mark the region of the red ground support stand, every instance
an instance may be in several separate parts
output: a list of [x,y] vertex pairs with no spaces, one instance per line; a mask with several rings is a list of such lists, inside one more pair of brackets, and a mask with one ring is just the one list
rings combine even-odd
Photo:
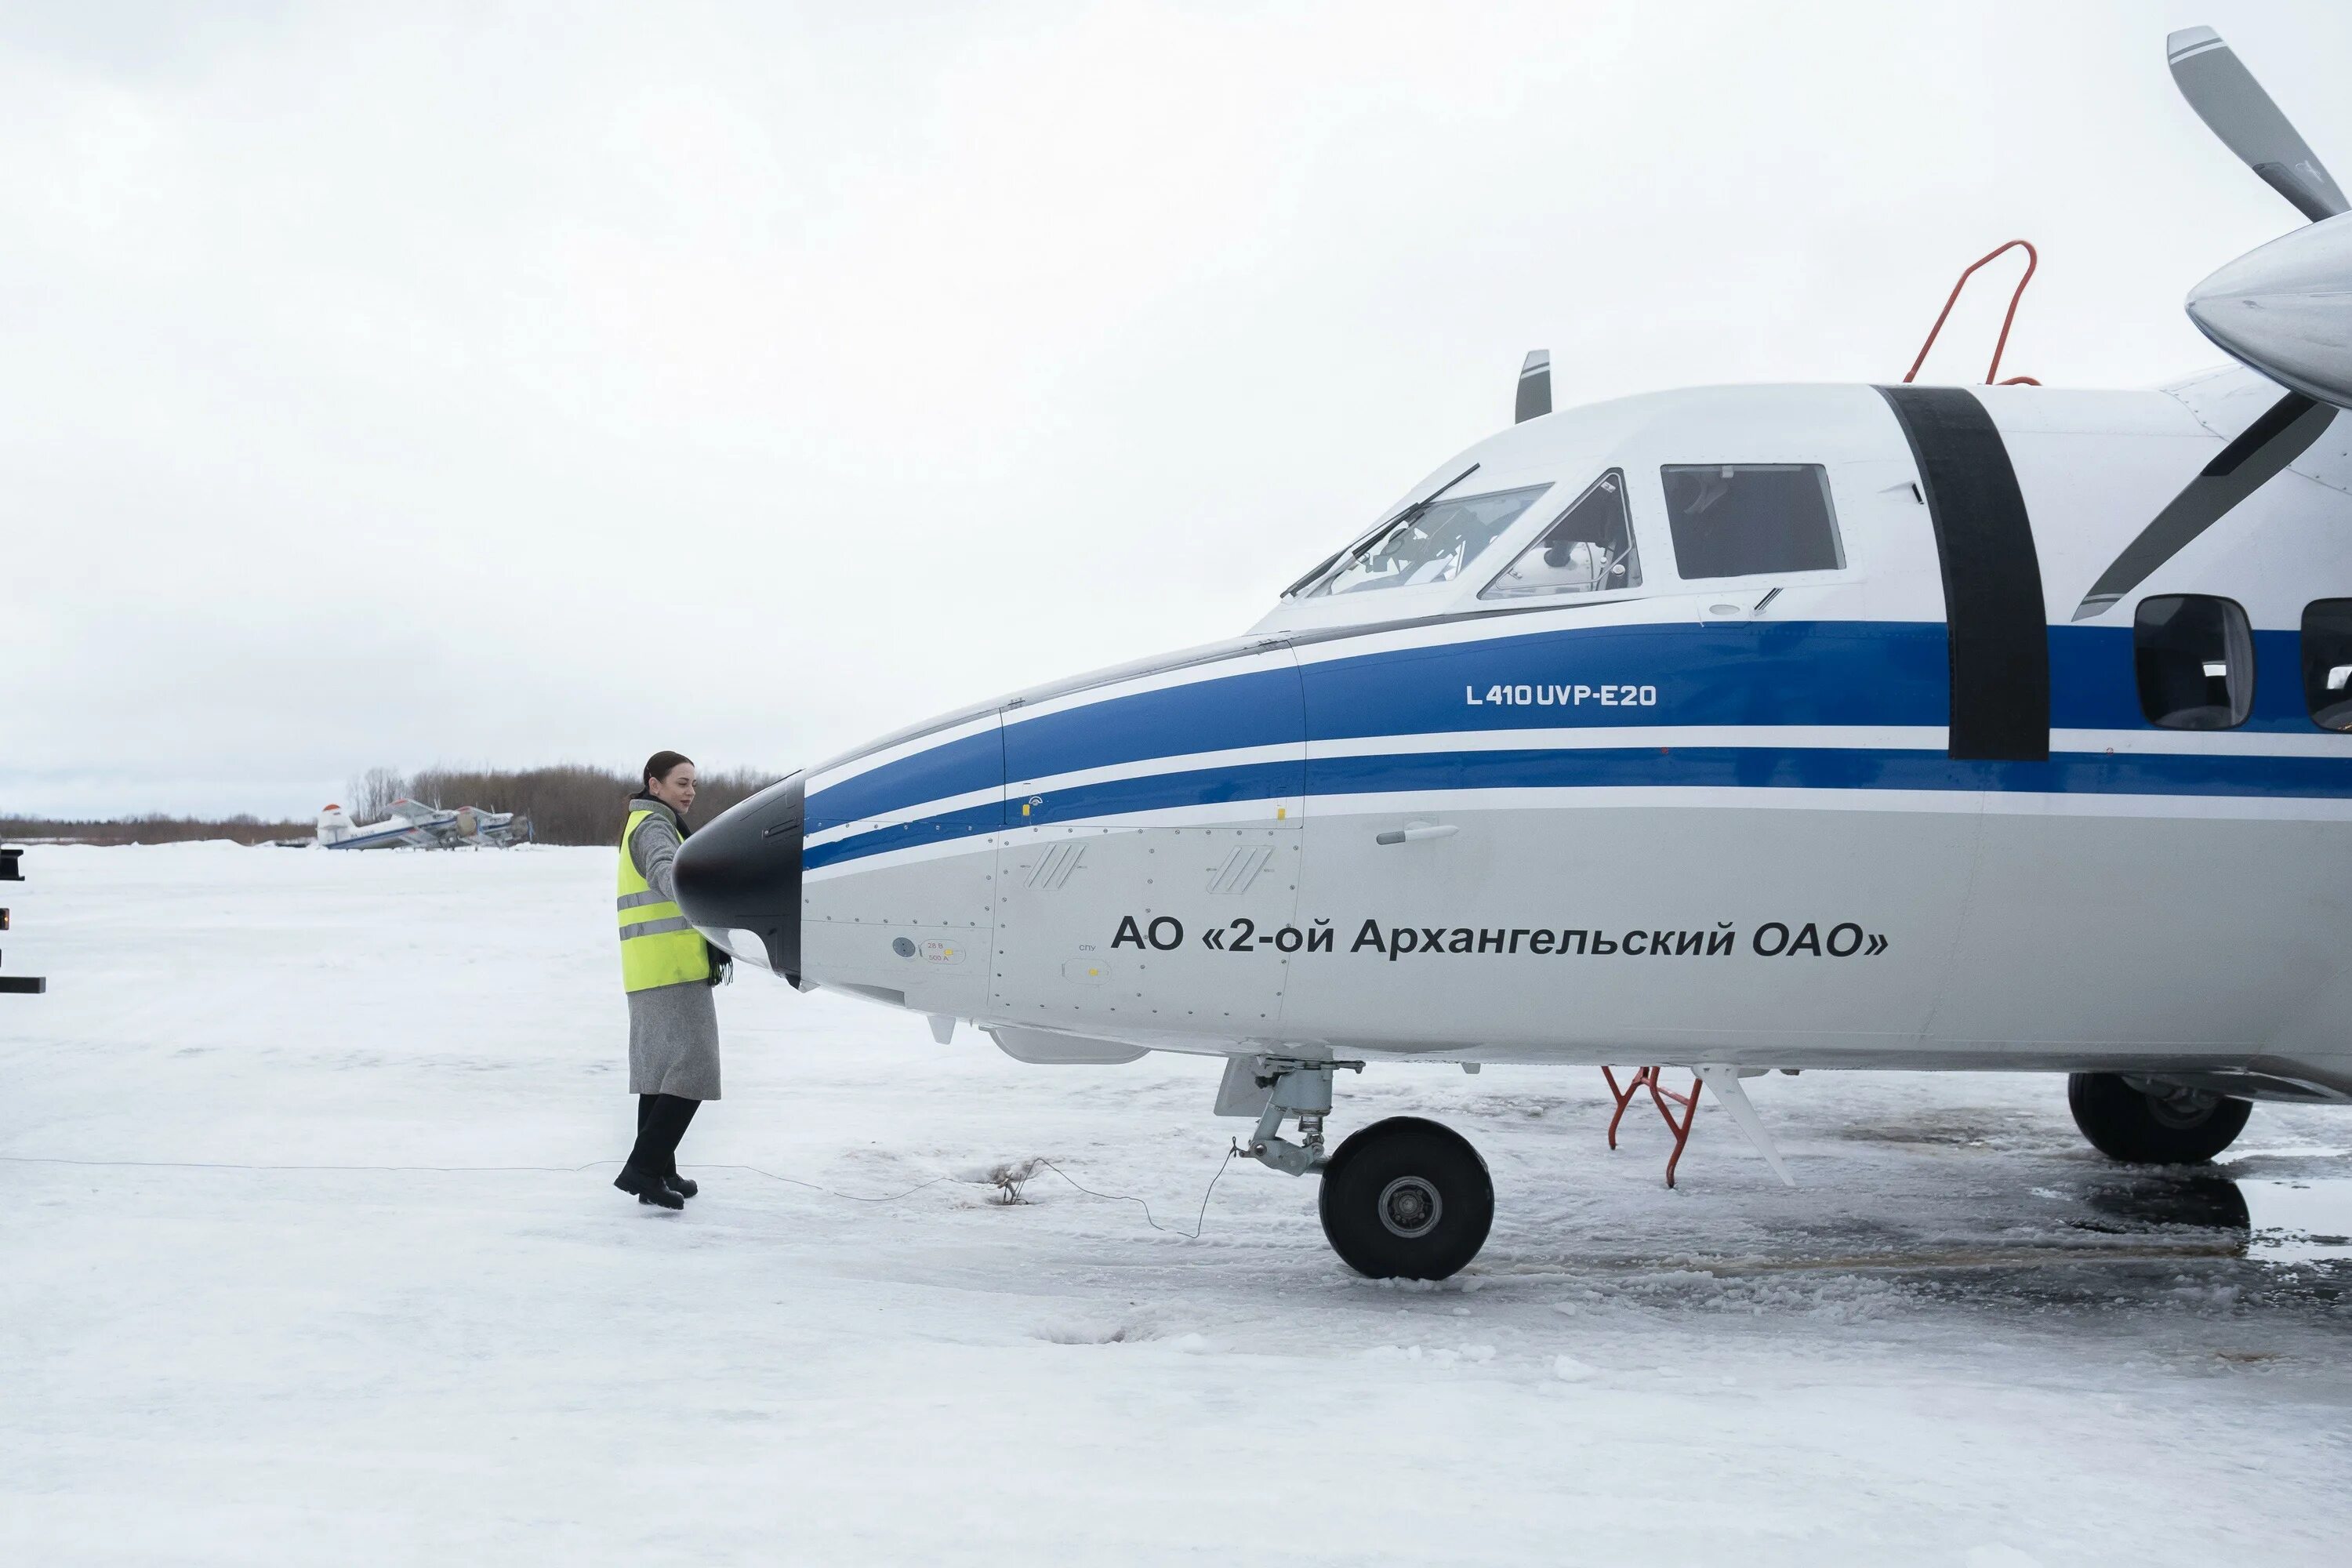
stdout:
[[[1675,1141],[1665,1169],[1665,1185],[1674,1188],[1675,1168],[1688,1142],[1703,1083],[1695,1073],[1691,1088],[1685,1094],[1664,1089],[1659,1077],[1663,1069],[1655,1065],[1639,1068],[1621,1089],[1612,1068],[1604,1065],[1601,1069],[1616,1104],[1608,1131],[1609,1147],[1613,1151],[1617,1146],[1617,1131],[1627,1108],[1636,1094],[1645,1088]],[[1684,1115],[1678,1123],[1668,1103],[1683,1108]]]

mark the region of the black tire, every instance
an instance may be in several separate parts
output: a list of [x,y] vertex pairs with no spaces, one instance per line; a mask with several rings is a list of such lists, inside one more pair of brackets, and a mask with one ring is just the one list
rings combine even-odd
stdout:
[[2068,1079],[2068,1104],[2079,1130],[2096,1149],[2116,1161],[2133,1163],[2174,1164],[2207,1162],[2231,1145],[2245,1126],[2252,1108],[2249,1100],[2220,1096],[2202,1097],[2206,1103],[2189,1105],[2158,1099],[2132,1086],[2120,1074],[2076,1072]]
[[1327,1237],[1344,1263],[1367,1277],[1442,1279],[1461,1269],[1477,1255],[1489,1233],[1494,1211],[1493,1183],[1483,1161],[1470,1142],[1445,1127],[1417,1117],[1384,1119],[1342,1142],[1323,1172],[1318,1205]]

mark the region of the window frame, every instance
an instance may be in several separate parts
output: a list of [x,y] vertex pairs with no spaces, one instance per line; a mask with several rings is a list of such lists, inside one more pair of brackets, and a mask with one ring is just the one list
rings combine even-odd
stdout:
[[[2313,666],[2311,658],[2311,622],[2313,611],[2323,605],[2342,605],[2347,615],[2352,615],[2352,595],[2332,595],[2306,602],[2298,618],[2296,670],[2298,689],[2304,701],[2305,720],[2322,733],[2343,735],[2352,734],[2352,725],[2339,728],[2321,722],[2319,710],[2313,707],[2310,677]],[[2352,704],[2352,680],[2348,680],[2336,707]]]
[[1579,605],[1616,600],[1651,591],[1643,581],[1584,590],[1558,587],[1514,593],[1489,598],[1505,575],[1530,551],[1581,505],[1612,475],[1617,479],[1619,505],[1622,513],[1630,552],[1637,572],[1641,570],[1644,551],[1633,501],[1632,475],[1623,464],[1612,463],[1604,468],[1566,504],[1549,513],[1526,541],[1506,559],[1475,595],[1475,603],[1506,607],[1567,603]]
[[1465,584],[1476,580],[1475,563],[1504,544],[1559,481],[1554,477],[1460,495],[1439,494],[1392,513],[1314,572],[1284,598],[1298,603],[1330,603],[1351,597],[1353,594],[1333,592],[1331,585],[1344,573],[1361,561],[1400,526],[1438,509],[1525,492],[1532,492],[1520,511],[1501,526],[1475,554],[1465,555],[1461,571],[1452,576],[1427,583],[1395,583],[1370,591],[1378,593],[1448,591],[1458,593]]
[[[1847,580],[1856,570],[1833,475],[1836,464],[1822,460],[1755,458],[1696,459],[1686,458],[1656,464],[1657,496],[1662,523],[1677,582],[1704,586],[1766,581],[1776,583],[1811,583]],[[1696,576],[1685,569],[1680,542],[1675,533],[1675,510],[1668,497],[1667,476],[1670,470],[1710,468],[1812,469],[1818,476],[1837,563],[1828,567],[1772,568],[1748,573]]]
[[[2252,619],[2242,602],[2224,595],[2193,592],[2147,594],[2134,603],[2132,616],[2133,689],[2144,725],[2151,729],[2187,734],[2217,734],[2242,729],[2253,720],[2259,696],[2260,659]],[[2140,616],[2146,605],[2160,600],[2210,600],[2235,614],[2245,631],[2248,668],[2246,674],[2246,705],[2244,714],[2225,726],[2198,727],[2164,723],[2149,715],[2147,694],[2140,677]]]

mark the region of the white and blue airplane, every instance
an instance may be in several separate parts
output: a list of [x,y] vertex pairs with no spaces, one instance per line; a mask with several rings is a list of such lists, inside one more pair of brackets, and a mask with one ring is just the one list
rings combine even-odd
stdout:
[[1324,1151],[1335,1070],[1402,1060],[1688,1066],[1773,1158],[1738,1079],[1774,1068],[2065,1072],[2076,1121],[2098,1148],[2125,1161],[2200,1161],[2231,1142],[2255,1099],[2352,1100],[2352,219],[2333,180],[2221,40],[2199,28],[2169,39],[2171,68],[2188,100],[2221,138],[2315,222],[2200,286],[2190,314],[2239,364],[2158,390],[1770,384],[1675,391],[1551,413],[1543,366],[1528,367],[1518,423],[1437,466],[1370,529],[1297,581],[1249,635],[972,705],[796,773],[695,833],[677,863],[681,906],[715,942],[787,978],[929,1015],[940,1040],[969,1019],[1024,1062],[1120,1062],[1160,1049],[1227,1058],[1216,1110],[1259,1119],[1244,1152],[1290,1173],[1319,1173],[1323,1226],[1343,1260],[1370,1276],[1445,1277],[1479,1251],[1495,1206],[1486,1165],[1459,1135],[1417,1117],[1382,1120]]

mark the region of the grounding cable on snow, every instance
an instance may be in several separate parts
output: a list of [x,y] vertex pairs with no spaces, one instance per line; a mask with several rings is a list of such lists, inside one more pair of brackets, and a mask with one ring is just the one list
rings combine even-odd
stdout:
[[[744,1164],[704,1164],[701,1169],[739,1171],[854,1203],[873,1205],[896,1203],[949,1181],[976,1181],[997,1186],[1003,1205],[1020,1204],[1022,1186],[1040,1170],[1050,1171],[1081,1194],[1106,1201],[1138,1205],[1145,1224],[1157,1232],[1197,1241],[1204,1232],[1206,1209],[1216,1186],[1239,1152],[1230,1148],[1205,1187],[1193,1228],[1188,1230],[1158,1222],[1147,1199],[1135,1195],[1103,1192],[1084,1185],[1052,1161],[1040,1157],[998,1163],[967,1177],[943,1173],[897,1193],[866,1195]],[[537,1165],[493,1165],[258,1163],[225,1162],[108,1160],[52,1156],[0,1155],[0,1162],[114,1169],[192,1169],[276,1173],[532,1173],[577,1174],[621,1162],[608,1158],[569,1167]]]

